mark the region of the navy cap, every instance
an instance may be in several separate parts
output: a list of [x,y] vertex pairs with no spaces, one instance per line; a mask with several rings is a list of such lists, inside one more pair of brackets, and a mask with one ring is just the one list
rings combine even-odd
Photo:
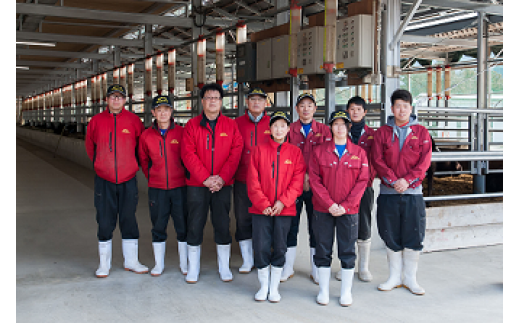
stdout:
[[273,112],[270,117],[269,127],[270,126],[277,120],[280,119],[282,119],[286,121],[289,126],[291,122],[291,121],[288,116],[284,111],[279,110],[274,112]]
[[262,89],[257,87],[258,88],[251,88],[247,95],[248,98],[253,95],[258,95],[264,97],[264,98],[268,96],[267,95]]
[[109,86],[107,90],[107,97],[111,95],[113,93],[119,93],[126,97],[126,91],[124,87],[118,84],[114,84],[114,85]]
[[152,109],[154,109],[161,105],[166,105],[170,107],[171,108],[173,107],[170,100],[169,96],[157,96],[153,98],[152,105]]
[[346,122],[351,123],[351,120],[347,112],[343,110],[339,110],[331,113],[329,120],[329,125],[331,125],[335,119],[344,119],[345,121]]
[[296,104],[297,105],[304,99],[309,98],[307,99],[311,99],[316,105],[316,103],[315,99],[313,95],[309,93],[303,93],[305,94],[300,94],[297,99]]

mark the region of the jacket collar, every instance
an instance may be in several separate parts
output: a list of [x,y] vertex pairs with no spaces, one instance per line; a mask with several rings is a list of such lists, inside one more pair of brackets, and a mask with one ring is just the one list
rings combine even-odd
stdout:
[[270,146],[274,149],[276,149],[280,146],[286,145],[287,143],[287,135],[285,139],[285,140],[281,145],[275,141],[271,137],[271,140],[269,142]]
[[[338,153],[336,148],[335,145],[334,139],[332,139],[332,140],[324,142],[322,145],[324,145],[326,151],[336,155],[336,156],[340,157],[342,156],[338,156]],[[350,153],[352,150],[352,146],[353,144],[349,137],[347,137],[346,147],[345,150],[344,155]]]
[[[202,127],[206,127],[207,123],[209,123],[209,121],[204,112],[201,113],[202,118],[201,119],[200,124]],[[216,120],[218,120],[222,114],[222,112],[220,111],[218,116],[217,116]]]
[[[295,130],[297,130],[299,132],[304,133],[303,126],[303,125],[300,119],[297,119],[299,120],[295,122],[296,125]],[[318,132],[318,128],[317,123],[314,119],[311,122],[311,129],[312,133],[316,133]]]
[[[160,128],[159,130],[157,120],[153,120],[155,121],[152,124],[152,128],[159,132],[160,132]],[[170,118],[170,128],[169,126],[168,130],[174,129],[175,125],[174,119],[172,118]]]

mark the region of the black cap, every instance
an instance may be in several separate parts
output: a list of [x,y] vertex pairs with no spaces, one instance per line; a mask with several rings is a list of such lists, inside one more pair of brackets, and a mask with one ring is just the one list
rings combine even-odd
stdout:
[[157,96],[153,98],[152,105],[152,109],[154,109],[159,106],[162,105],[166,105],[172,108],[171,100],[170,100],[169,96]]
[[247,96],[248,98],[253,95],[258,95],[264,97],[264,98],[268,96],[267,95],[262,89],[257,87],[258,88],[251,88],[248,93]]
[[109,86],[107,90],[107,97],[113,93],[119,93],[126,97],[126,91],[124,87],[118,84],[114,84],[114,85]]
[[287,123],[289,126],[291,122],[288,116],[284,111],[278,110],[279,111],[275,111],[271,114],[270,119],[269,126],[271,126],[276,120],[280,119],[284,119]]
[[307,99],[311,99],[316,105],[316,103],[315,99],[313,95],[309,93],[303,93],[305,94],[300,94],[297,99],[296,104],[297,105],[304,99],[309,98]]
[[346,122],[351,123],[351,120],[347,112],[343,110],[339,110],[331,113],[329,120],[329,125],[331,125],[335,119],[344,119],[345,121]]

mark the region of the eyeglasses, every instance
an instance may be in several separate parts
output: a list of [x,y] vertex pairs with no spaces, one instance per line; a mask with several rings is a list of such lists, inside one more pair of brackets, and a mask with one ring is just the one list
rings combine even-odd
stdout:
[[266,100],[266,98],[258,98],[258,97],[256,98],[252,97],[254,98],[249,98],[250,101],[257,102],[262,102]]
[[109,99],[114,100],[122,100],[125,98],[121,96],[109,96]]
[[214,101],[221,100],[221,98],[219,97],[205,97],[202,99],[210,101]]

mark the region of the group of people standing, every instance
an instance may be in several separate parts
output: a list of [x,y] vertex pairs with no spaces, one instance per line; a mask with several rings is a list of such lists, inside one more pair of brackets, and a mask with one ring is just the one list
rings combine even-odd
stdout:
[[213,83],[205,85],[200,91],[203,113],[189,120],[185,127],[176,124],[172,116],[173,106],[168,96],[155,96],[152,105],[153,124],[146,130],[138,117],[125,109],[126,91],[121,85],[111,85],[107,92],[107,109],[93,117],[88,125],[85,146],[95,170],[95,204],[97,215],[100,264],[96,272],[96,277],[108,277],[111,268],[112,250],[112,235],[118,219],[123,241],[124,269],[138,273],[146,273],[150,270],[138,261],[138,230],[135,214],[138,198],[136,174],[140,166],[148,181],[148,201],[151,221],[155,266],[150,272],[153,277],[163,273],[168,221],[171,216],[177,234],[179,265],[187,283],[195,283],[199,280],[201,247],[204,228],[210,210],[216,246],[220,279],[225,282],[234,280],[229,265],[231,250],[230,219],[231,197],[233,193],[236,228],[235,239],[239,244],[243,261],[238,273],[249,273],[256,266],[260,288],[253,298],[258,301],[280,302],[279,284],[293,277],[300,215],[305,203],[309,236],[311,268],[310,278],[319,285],[318,304],[328,305],[333,242],[336,237],[341,270],[335,276],[342,281],[339,303],[344,307],[352,304],[351,292],[358,244],[358,278],[363,281],[372,281],[372,276],[368,268],[371,242],[371,216],[374,199],[373,181],[376,175],[381,179],[377,213],[378,231],[387,248],[389,279],[377,287],[384,292],[403,286],[419,296],[426,292],[416,282],[417,266],[425,231],[425,209],[421,184],[430,163],[432,148],[429,134],[412,113],[412,97],[407,90],[396,90],[391,96],[393,116],[389,117],[386,124],[375,131],[365,124],[366,104],[361,97],[353,97],[348,102],[345,110],[332,112],[327,126],[315,120],[316,100],[310,93],[298,96],[295,109],[300,119],[294,123],[284,111],[275,111],[269,117],[266,112],[267,95],[261,88],[253,88],[247,93],[247,112],[234,120],[221,114],[223,94],[222,86]]

